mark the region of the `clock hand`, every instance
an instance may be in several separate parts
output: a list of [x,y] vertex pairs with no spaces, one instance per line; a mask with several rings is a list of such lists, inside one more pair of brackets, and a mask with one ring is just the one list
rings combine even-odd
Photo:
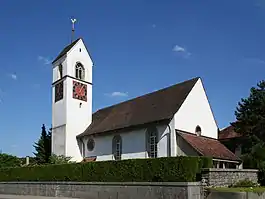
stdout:
[[83,84],[80,89],[80,94],[79,92],[80,96],[83,92],[82,93],[84,86]]

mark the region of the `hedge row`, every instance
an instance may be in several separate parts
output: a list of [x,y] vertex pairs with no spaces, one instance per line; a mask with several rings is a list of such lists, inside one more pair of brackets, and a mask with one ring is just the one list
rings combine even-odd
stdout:
[[181,156],[179,157],[147,159],[136,159],[117,161],[105,161],[99,162],[81,163],[57,165],[52,165],[28,167],[6,168],[0,169],[0,181],[73,181],[115,182],[128,182],[132,181],[145,182],[159,181],[170,182],[176,181],[174,182],[196,181],[196,177],[200,174],[201,168],[208,168],[212,166],[212,159],[204,157],[187,157]]

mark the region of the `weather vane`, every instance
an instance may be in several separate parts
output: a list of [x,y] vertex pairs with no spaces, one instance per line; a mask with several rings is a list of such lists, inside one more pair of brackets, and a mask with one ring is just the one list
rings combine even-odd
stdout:
[[74,18],[71,18],[72,26],[72,33],[71,44],[73,42],[74,38],[74,36],[75,26],[74,26],[76,21],[78,21]]

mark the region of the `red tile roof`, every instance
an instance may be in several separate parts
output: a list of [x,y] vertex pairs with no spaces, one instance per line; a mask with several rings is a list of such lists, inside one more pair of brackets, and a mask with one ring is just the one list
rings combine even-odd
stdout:
[[236,161],[240,161],[240,159],[220,142],[216,139],[211,138],[203,136],[198,136],[194,134],[181,131],[177,130],[177,133],[189,144],[200,154],[203,156],[216,158],[217,159],[231,160]]
[[230,139],[235,138],[243,136],[242,135],[234,131],[234,127],[233,126],[229,126],[223,129],[219,132],[218,137],[219,140]]
[[86,157],[81,161],[85,163],[88,162],[92,162],[96,161],[97,157],[95,156],[91,157]]

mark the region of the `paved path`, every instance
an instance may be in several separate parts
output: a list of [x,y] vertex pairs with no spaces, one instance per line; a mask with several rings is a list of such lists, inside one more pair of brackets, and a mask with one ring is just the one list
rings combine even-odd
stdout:
[[0,199],[56,199],[54,198],[61,199],[75,199],[73,198],[57,197],[51,197],[35,196],[30,196],[14,195],[4,195],[0,194]]

